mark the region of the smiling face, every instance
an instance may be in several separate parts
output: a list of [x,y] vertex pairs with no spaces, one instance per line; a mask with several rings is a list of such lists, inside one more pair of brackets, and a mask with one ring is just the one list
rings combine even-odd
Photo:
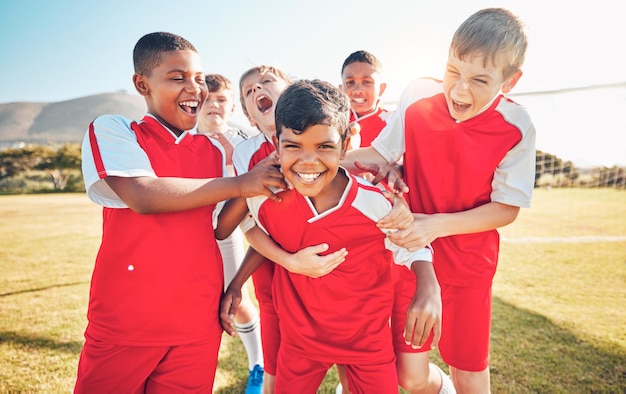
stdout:
[[340,162],[345,156],[348,140],[342,142],[341,135],[335,127],[321,124],[317,124],[307,128],[302,132],[295,132],[288,128],[282,128],[279,141],[274,135],[274,140],[280,160],[281,168],[286,180],[302,195],[310,197],[315,201],[328,200],[334,200],[343,193],[345,183],[347,178],[337,176]]
[[150,75],[134,74],[133,81],[138,93],[145,97],[149,113],[153,115],[176,134],[180,135],[183,131],[195,128],[199,112],[207,96],[208,91],[205,82],[205,78],[199,55],[193,50],[174,50],[162,53],[162,62],[151,70]]
[[198,130],[202,132],[208,132],[225,131],[229,128],[227,122],[234,112],[235,106],[232,91],[223,89],[220,89],[214,92],[209,92],[206,100],[200,112],[200,115],[198,119]]
[[512,89],[521,76],[521,70],[509,78],[505,80],[503,67],[499,66],[497,61],[485,60],[484,56],[478,54],[465,56],[462,60],[451,50],[449,56],[443,81],[444,92],[450,114],[456,121],[464,121],[472,118],[483,112],[500,92],[507,93]]
[[245,77],[240,83],[242,100],[245,107],[245,111],[252,126],[256,126],[261,131],[270,139],[275,133],[275,123],[274,114],[275,104],[283,90],[287,87],[289,83],[271,71],[266,71],[262,73],[256,72]]
[[381,82],[381,76],[374,66],[368,63],[355,61],[345,66],[342,72],[342,84],[340,88],[347,94],[350,99],[351,108],[361,117],[375,111],[378,102],[385,90],[386,84]]

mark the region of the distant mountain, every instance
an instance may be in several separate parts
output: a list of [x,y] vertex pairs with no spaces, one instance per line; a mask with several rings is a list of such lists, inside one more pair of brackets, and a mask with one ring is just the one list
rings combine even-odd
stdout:
[[[626,82],[558,90],[520,93],[508,95],[528,109],[537,132],[536,143],[537,149],[557,156],[566,161],[571,161],[578,167],[584,167],[626,165]],[[0,104],[0,148],[23,143],[80,142],[91,121],[101,114],[119,114],[135,119],[142,117],[146,110],[144,99],[137,94],[119,93],[106,93],[67,101],[50,103],[22,102]],[[239,109],[230,123],[233,127],[240,128],[251,136],[259,131],[251,127]],[[395,109],[396,102],[386,102],[385,107]]]
[[17,143],[56,143],[77,142],[81,141],[91,121],[96,117],[103,114],[119,114],[135,119],[142,117],[146,111],[146,105],[142,96],[125,93],[105,93],[66,101],[50,103],[20,102],[0,104],[0,145],[7,146]]

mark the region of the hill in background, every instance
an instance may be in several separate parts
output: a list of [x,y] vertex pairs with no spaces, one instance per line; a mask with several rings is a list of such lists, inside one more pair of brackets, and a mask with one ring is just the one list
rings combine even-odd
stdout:
[[[626,165],[626,118],[624,112],[626,105],[626,82],[561,90],[512,94],[508,96],[528,108],[537,132],[536,147],[540,150],[555,155],[566,161],[571,161],[578,167],[585,167]],[[102,114],[120,114],[136,120],[144,115],[146,110],[144,99],[136,93],[117,92],[96,95],[60,102],[46,103],[21,102],[0,104],[0,149],[24,143],[46,144],[51,143],[81,142],[91,120]],[[229,123],[251,135],[259,131],[250,127],[238,104],[235,115]],[[391,110],[395,107],[395,102],[385,102],[385,106]]]
[[120,92],[118,93],[105,93],[61,102],[47,103],[20,102],[0,104],[0,146],[9,146],[20,143],[58,143],[77,142],[81,141],[91,121],[96,117],[103,114],[119,114],[135,119],[141,118],[146,113],[146,106],[143,97]]

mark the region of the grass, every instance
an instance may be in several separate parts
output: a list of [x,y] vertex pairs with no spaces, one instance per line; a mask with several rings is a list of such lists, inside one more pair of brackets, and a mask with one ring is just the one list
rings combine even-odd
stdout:
[[[626,215],[626,193],[608,189],[537,189],[532,209],[523,210],[515,223],[503,229],[500,265],[495,279],[491,361],[493,392],[610,392],[621,393],[626,391]],[[101,210],[81,194],[49,194],[41,195],[0,196],[0,392],[72,392],[77,362],[83,341],[90,276],[101,233]],[[240,341],[224,336],[215,388],[215,393],[235,393],[244,391],[247,374],[246,356]],[[332,369],[319,392],[333,392],[337,380]],[[434,353],[433,360],[441,365],[438,356]]]

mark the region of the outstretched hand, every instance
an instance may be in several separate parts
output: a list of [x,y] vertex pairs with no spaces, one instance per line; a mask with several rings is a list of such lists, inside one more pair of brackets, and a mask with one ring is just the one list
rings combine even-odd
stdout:
[[328,250],[328,244],[320,244],[313,246],[307,247],[291,255],[289,259],[285,263],[284,268],[291,272],[315,278],[321,277],[328,274],[344,261],[347,253],[346,247],[326,255],[322,256],[318,255]]
[[238,176],[241,190],[241,197],[251,197],[259,195],[264,195],[275,201],[280,202],[280,198],[272,191],[278,189],[287,190],[288,186],[279,168],[279,160],[274,151],[273,153],[255,165],[255,167],[246,173]]
[[394,193],[406,193],[410,190],[403,180],[403,172],[402,165],[396,163],[380,164],[363,163],[355,160],[354,164],[357,168],[365,172],[371,173],[375,177],[370,181],[374,184],[377,184],[384,180],[389,190]]

